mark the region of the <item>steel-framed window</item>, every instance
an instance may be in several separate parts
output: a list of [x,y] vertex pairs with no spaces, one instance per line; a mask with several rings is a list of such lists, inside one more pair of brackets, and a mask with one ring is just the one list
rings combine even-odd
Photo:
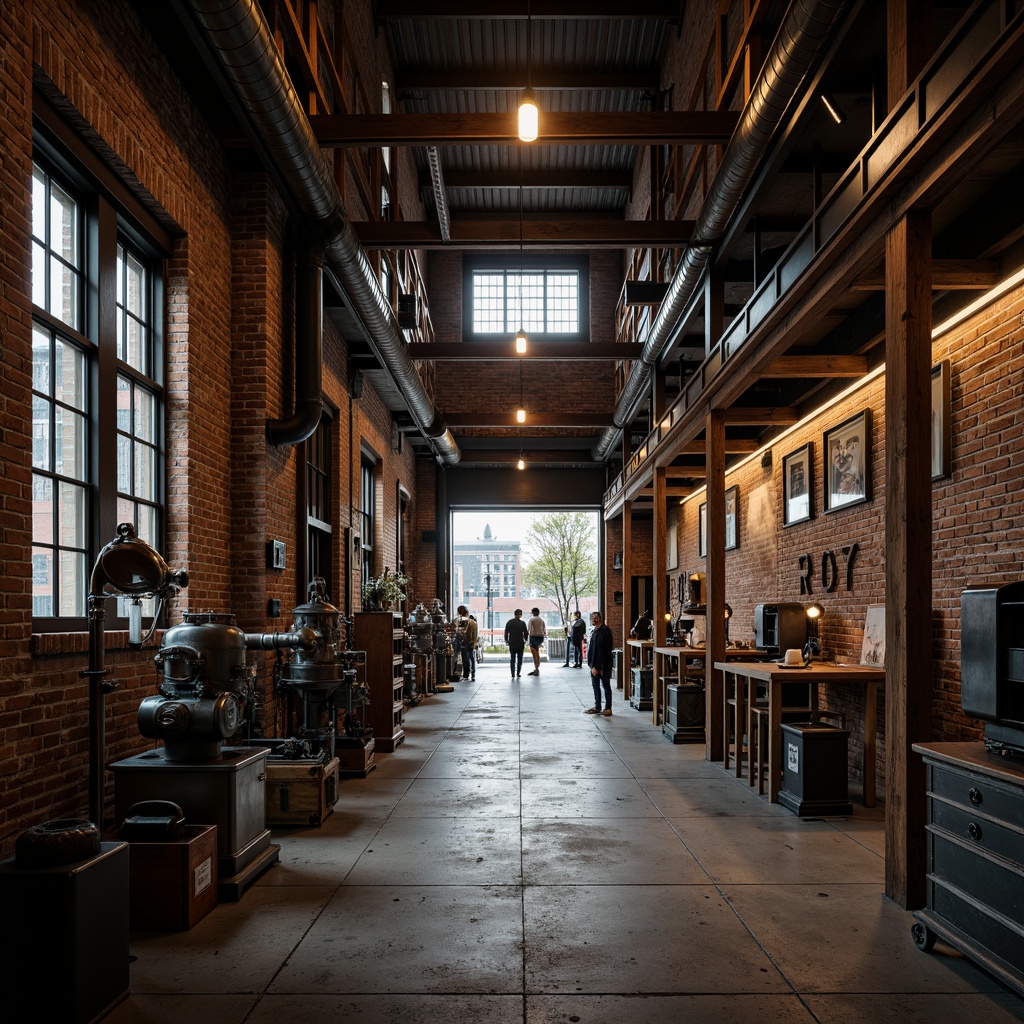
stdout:
[[89,574],[99,548],[113,537],[118,522],[131,522],[141,537],[159,547],[163,539],[162,264],[155,247],[143,237],[124,209],[79,166],[54,156],[52,146],[40,145],[33,168],[32,221],[33,373],[33,629],[41,631],[84,629]]

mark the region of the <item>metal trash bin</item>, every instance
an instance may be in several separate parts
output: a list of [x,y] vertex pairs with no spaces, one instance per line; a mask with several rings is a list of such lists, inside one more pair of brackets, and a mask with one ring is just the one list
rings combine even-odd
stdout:
[[545,643],[548,661],[564,660],[566,652],[566,639],[557,637],[547,637]]
[[848,791],[847,752],[849,731],[822,722],[804,722],[800,723],[782,723],[783,782],[778,797],[778,802],[800,816],[851,814],[853,810]]

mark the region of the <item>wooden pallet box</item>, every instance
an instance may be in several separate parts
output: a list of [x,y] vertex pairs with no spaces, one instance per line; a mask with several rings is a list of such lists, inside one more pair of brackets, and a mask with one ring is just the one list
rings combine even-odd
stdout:
[[266,821],[268,826],[292,825],[318,827],[332,812],[338,797],[339,760],[336,756],[330,762],[311,764],[307,761],[279,762],[268,761],[266,785]]
[[129,843],[130,883],[130,927],[135,930],[183,931],[191,928],[217,905],[217,827],[213,825],[190,825],[180,839],[161,841],[134,841]]

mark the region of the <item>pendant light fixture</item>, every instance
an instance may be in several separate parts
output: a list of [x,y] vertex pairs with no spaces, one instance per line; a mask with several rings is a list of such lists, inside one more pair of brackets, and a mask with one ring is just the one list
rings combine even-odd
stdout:
[[521,96],[518,111],[518,137],[523,142],[532,142],[537,139],[539,131],[539,117],[537,103],[530,82],[530,63],[532,36],[532,27],[530,6],[528,2],[527,10],[527,85]]
[[526,412],[523,399],[523,365],[521,360],[519,363],[520,389],[520,402],[516,412],[516,422],[523,425],[526,421]]
[[523,230],[523,197],[522,174],[522,159],[520,153],[519,162],[519,175],[520,179],[518,195],[519,209],[519,245],[520,263],[518,285],[518,294],[519,316],[520,323],[518,332],[515,337],[515,352],[519,355],[525,355],[528,341],[523,324],[524,317]]

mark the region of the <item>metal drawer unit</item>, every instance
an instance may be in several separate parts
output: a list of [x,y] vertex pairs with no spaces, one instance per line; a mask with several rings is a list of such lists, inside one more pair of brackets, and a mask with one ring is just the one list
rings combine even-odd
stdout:
[[988,752],[982,742],[922,744],[913,746],[926,764],[928,793],[928,871],[926,908],[916,913],[913,937],[920,950],[929,951],[938,937],[958,949],[1019,994],[1024,995],[1024,765]]

